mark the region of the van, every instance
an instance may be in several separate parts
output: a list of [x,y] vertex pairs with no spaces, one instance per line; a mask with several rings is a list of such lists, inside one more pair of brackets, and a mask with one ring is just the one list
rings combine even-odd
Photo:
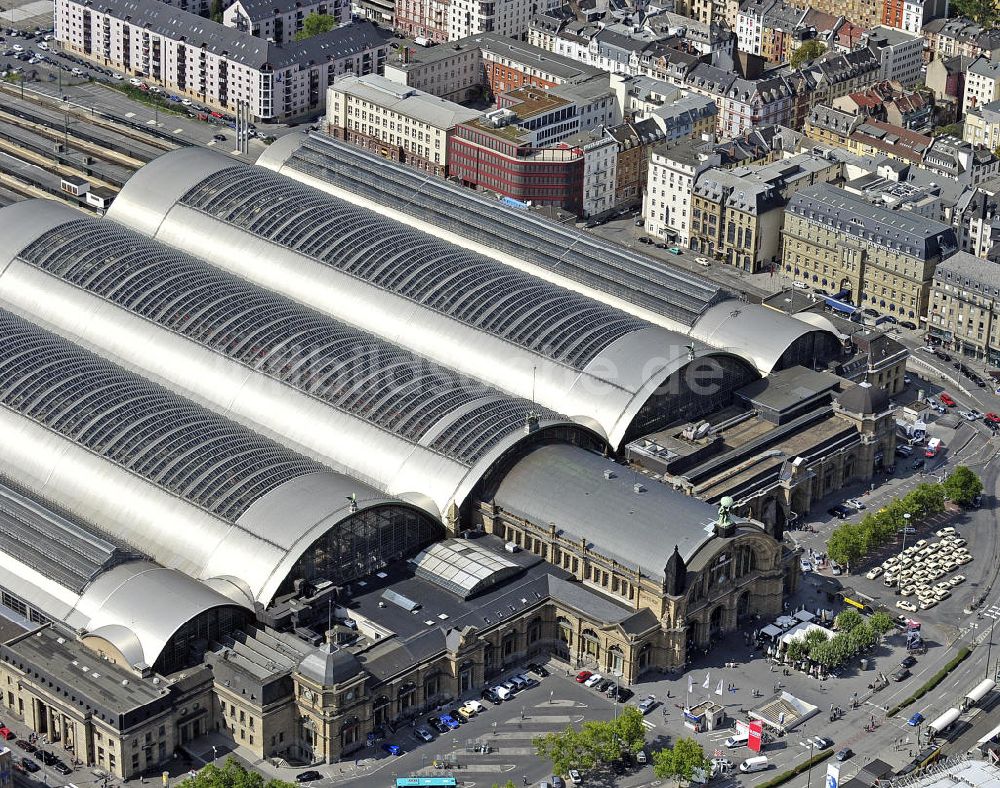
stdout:
[[521,691],[527,687],[527,682],[522,678],[518,675],[510,676],[509,683],[514,684],[515,691]]
[[760,756],[756,757],[750,758],[740,764],[739,769],[741,773],[752,773],[767,770],[770,766],[768,758],[765,756]]
[[730,737],[726,740],[725,744],[727,748],[735,748],[747,746],[748,742],[748,735],[744,734]]

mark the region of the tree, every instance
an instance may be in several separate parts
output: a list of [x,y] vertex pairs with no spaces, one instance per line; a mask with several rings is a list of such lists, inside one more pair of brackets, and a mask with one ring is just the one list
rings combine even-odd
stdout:
[[295,41],[301,41],[314,36],[331,31],[337,26],[336,20],[328,14],[311,13],[304,18],[302,29],[295,34]]
[[844,632],[849,632],[864,623],[864,620],[858,611],[853,608],[846,608],[834,618],[834,625],[836,630]]
[[792,640],[788,645],[785,654],[787,660],[794,663],[802,660],[807,654],[806,644],[804,642],[797,640]]
[[946,477],[942,485],[945,493],[951,501],[963,506],[969,505],[977,495],[983,491],[983,485],[978,476],[965,466],[958,466],[953,472]]
[[790,64],[793,69],[797,69],[806,63],[810,62],[825,53],[826,49],[826,45],[817,39],[812,39],[805,42],[797,49],[793,53],[790,60]]
[[895,622],[889,614],[883,611],[878,611],[871,616],[868,622],[871,627],[880,637],[895,629]]
[[292,783],[272,779],[265,781],[263,776],[257,772],[248,770],[234,759],[230,757],[221,768],[211,764],[205,766],[195,776],[184,780],[184,788],[295,788]]
[[212,21],[221,23],[223,20],[223,4],[222,0],[212,0],[210,12],[210,17]]
[[646,729],[643,723],[643,716],[639,709],[633,706],[626,706],[613,724],[614,732],[621,750],[636,753],[646,745],[645,733]]
[[513,780],[509,780],[502,786],[497,783],[493,784],[492,788],[517,788],[517,787]]
[[695,740],[688,738],[683,738],[676,741],[672,747],[667,747],[652,753],[653,769],[655,776],[660,779],[674,778],[680,780],[690,780],[695,769],[708,769],[710,764],[701,746]]
[[968,17],[977,23],[985,27],[994,27],[1000,20],[1000,13],[992,0],[954,0],[952,7],[959,15]]
[[593,768],[598,761],[592,759],[589,749],[584,744],[584,737],[573,726],[568,726],[564,731],[552,733],[537,737],[532,741],[537,755],[551,762],[554,773],[563,774],[574,768],[584,769]]
[[857,562],[864,554],[862,542],[863,531],[859,525],[845,522],[835,528],[830,537],[827,544],[827,551],[831,559],[846,566]]

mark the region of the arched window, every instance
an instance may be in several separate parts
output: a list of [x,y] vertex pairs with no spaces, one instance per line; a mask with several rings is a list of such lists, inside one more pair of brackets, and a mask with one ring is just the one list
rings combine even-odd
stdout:
[[593,630],[588,629],[583,631],[582,635],[583,651],[586,655],[593,657],[595,660],[600,658],[600,640]]
[[573,628],[570,622],[565,618],[561,616],[557,618],[557,622],[559,634],[559,640],[563,641],[567,646],[571,646],[573,643]]
[[390,712],[391,702],[390,698],[383,695],[376,699],[373,706],[373,716],[375,726],[382,726],[388,721]]
[[408,682],[401,687],[398,694],[398,706],[400,715],[404,713],[414,706],[416,700],[417,688],[412,682]]

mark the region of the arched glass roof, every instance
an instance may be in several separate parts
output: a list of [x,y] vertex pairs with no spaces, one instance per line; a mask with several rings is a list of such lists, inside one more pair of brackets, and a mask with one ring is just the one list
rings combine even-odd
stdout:
[[449,539],[429,546],[413,560],[416,575],[452,592],[465,600],[521,571],[521,567],[495,552],[466,539]]
[[349,275],[578,370],[584,369],[602,350],[622,336],[646,328],[643,322],[579,295],[548,284],[522,272],[427,235],[258,168],[239,167],[213,172],[183,196],[180,203],[321,262]]
[[538,408],[406,352],[400,348],[300,306],[111,223],[82,219],[51,228],[17,254],[18,258],[129,311],[365,421],[469,465],[512,433],[522,430],[527,415]]
[[387,160],[355,145],[318,134],[296,134],[287,136],[261,154],[258,164],[296,179],[306,176],[310,183],[321,182],[363,197],[520,258],[587,286],[595,287],[625,301],[676,321],[678,327],[691,324],[706,307],[731,297],[717,285],[704,278],[635,253],[586,233],[551,221],[532,212],[508,208],[489,197],[439,178],[429,178],[421,171]]
[[127,373],[46,333],[8,312],[0,311],[0,404],[226,521],[233,523],[260,497],[295,477],[315,472],[323,467]]

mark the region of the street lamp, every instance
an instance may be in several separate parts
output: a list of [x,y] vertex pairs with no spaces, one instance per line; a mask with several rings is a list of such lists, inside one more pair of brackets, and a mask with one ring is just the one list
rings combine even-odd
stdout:
[[903,513],[904,523],[904,527],[903,532],[902,545],[901,550],[905,550],[905,543],[907,534],[907,530],[909,526],[911,515],[910,513]]
[[811,788],[811,773],[813,764],[812,763],[813,752],[815,743],[811,737],[809,740],[810,754],[810,761],[809,768],[807,772],[807,788]]

